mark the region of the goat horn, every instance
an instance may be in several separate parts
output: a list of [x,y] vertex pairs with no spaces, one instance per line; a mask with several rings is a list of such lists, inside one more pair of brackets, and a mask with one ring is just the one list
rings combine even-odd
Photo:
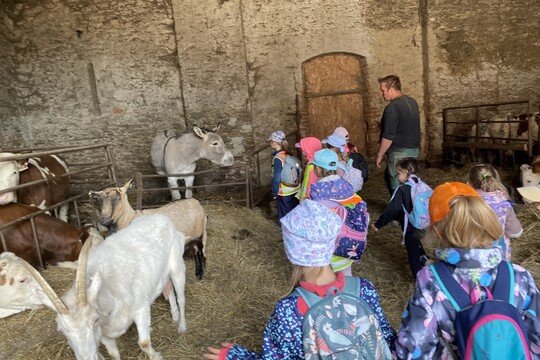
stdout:
[[87,275],[87,268],[88,254],[90,249],[92,245],[94,235],[92,233],[86,240],[83,246],[79,255],[78,264],[75,283],[76,285],[77,302],[77,306],[80,308],[87,305],[87,287],[86,283]]
[[36,269],[23,259],[19,258],[19,262],[26,268],[41,287],[52,303],[55,307],[58,313],[65,315],[69,313],[69,312],[66,306],[56,293],[48,283]]

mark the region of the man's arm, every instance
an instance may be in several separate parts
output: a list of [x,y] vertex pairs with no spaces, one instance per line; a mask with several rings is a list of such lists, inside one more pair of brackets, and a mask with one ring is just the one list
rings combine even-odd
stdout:
[[377,155],[376,161],[376,165],[379,169],[384,155],[386,152],[390,147],[394,140],[390,140],[385,138],[381,138],[381,141]]

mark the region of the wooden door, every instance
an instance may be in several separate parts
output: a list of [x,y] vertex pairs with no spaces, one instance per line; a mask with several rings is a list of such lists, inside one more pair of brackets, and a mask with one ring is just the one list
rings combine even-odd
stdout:
[[306,130],[304,136],[314,136],[320,139],[326,138],[337,126],[343,126],[349,131],[350,142],[356,145],[360,152],[364,153],[366,142],[366,125],[364,121],[362,74],[362,58],[356,54],[338,53],[332,53],[318,56],[304,62],[302,66],[304,81],[304,113],[308,121],[302,121],[307,126],[301,126]]

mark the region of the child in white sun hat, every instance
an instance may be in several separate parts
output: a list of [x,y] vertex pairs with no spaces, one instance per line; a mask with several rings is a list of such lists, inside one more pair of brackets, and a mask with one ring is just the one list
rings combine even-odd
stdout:
[[396,336],[382,309],[376,289],[370,281],[362,278],[346,277],[342,274],[335,274],[329,264],[333,255],[335,238],[341,229],[341,219],[326,207],[312,200],[306,199],[281,220],[285,252],[289,260],[294,266],[289,294],[277,302],[273,313],[268,320],[263,337],[262,354],[251,351],[236,344],[222,343],[220,348],[209,347],[203,356],[207,359],[219,360],[226,359],[305,359],[302,329],[303,320],[309,307],[304,299],[295,289],[300,288],[321,298],[332,295],[337,291],[343,291],[345,284],[354,281],[359,282],[358,296],[368,304],[380,326],[383,343],[393,350]]

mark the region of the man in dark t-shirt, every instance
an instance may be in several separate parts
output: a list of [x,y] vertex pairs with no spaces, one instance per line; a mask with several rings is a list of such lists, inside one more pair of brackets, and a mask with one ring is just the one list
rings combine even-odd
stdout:
[[383,78],[378,79],[382,96],[385,100],[390,101],[384,110],[381,120],[380,145],[377,154],[376,165],[380,168],[384,156],[386,153],[387,166],[385,170],[385,182],[391,195],[399,185],[399,182],[396,177],[396,172],[395,165],[402,159],[408,157],[418,158],[420,143],[420,127],[419,108],[417,102],[412,98],[401,93],[401,83],[399,77],[394,75],[390,75]]

